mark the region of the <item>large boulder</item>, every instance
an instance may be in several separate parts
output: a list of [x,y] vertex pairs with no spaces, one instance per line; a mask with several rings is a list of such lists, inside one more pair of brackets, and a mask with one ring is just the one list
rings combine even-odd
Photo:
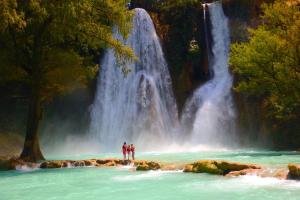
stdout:
[[225,175],[233,171],[239,171],[247,169],[260,169],[261,167],[257,165],[251,164],[245,164],[241,163],[224,161],[208,160],[201,160],[190,164],[189,164],[184,167],[184,172],[203,173],[215,174],[220,175]]
[[300,165],[294,164],[289,164],[288,167],[289,171],[288,176],[289,179],[298,180],[300,180]]

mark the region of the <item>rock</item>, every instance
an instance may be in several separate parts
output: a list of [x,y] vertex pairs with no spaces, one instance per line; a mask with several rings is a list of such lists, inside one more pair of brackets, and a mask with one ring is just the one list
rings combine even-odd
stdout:
[[139,164],[138,166],[137,164],[136,170],[139,171],[146,171],[150,170],[150,167],[148,165],[144,164]]
[[106,164],[107,162],[107,160],[105,160],[97,159],[96,162],[97,164],[102,165]]
[[160,164],[152,161],[134,161],[134,165],[136,166],[136,170],[139,171],[157,170],[161,168]]
[[60,168],[66,166],[67,166],[67,162],[63,161],[56,160],[58,161],[46,161],[42,163],[41,162],[40,168]]
[[85,166],[94,166],[95,162],[94,160],[85,160],[83,161]]
[[75,161],[74,166],[77,167],[81,167],[85,166],[85,162],[82,160],[78,160],[80,161]]
[[157,170],[161,168],[160,166],[161,165],[155,162],[151,161],[150,162],[146,162],[152,171],[153,170]]
[[63,168],[72,166],[73,167],[77,167],[92,166],[99,167],[103,166],[107,167],[111,167],[119,165],[127,165],[133,163],[137,168],[137,170],[156,170],[161,168],[160,164],[157,163],[152,161],[134,161],[118,159],[99,159],[77,160],[51,160],[45,161],[40,164],[36,163],[32,163],[26,162],[16,158],[11,159],[5,158],[0,158],[0,170],[4,170],[15,169],[19,166],[38,167],[45,169],[48,168]]
[[119,160],[115,161],[117,164],[122,165],[127,165],[131,164],[132,161],[128,160]]
[[98,163],[99,166],[103,165],[107,166],[112,165],[110,166],[123,165],[128,165],[126,164],[131,162],[130,161],[118,159],[98,159],[94,161],[95,163],[95,167]]
[[116,163],[113,161],[109,161],[111,162],[108,162],[104,165],[108,167],[116,166]]
[[288,174],[288,179],[299,180],[300,180],[300,165],[289,163],[291,164],[288,164],[289,173]]
[[193,165],[192,164],[188,164],[184,166],[183,172],[193,172]]
[[218,163],[215,161],[205,160],[203,161],[199,161],[192,164],[192,172],[195,173],[204,173],[217,174],[221,175],[223,174],[223,170],[219,169],[216,164]]
[[[233,171],[239,171],[247,169],[260,169],[261,167],[257,165],[251,164],[246,164],[234,162],[221,161],[209,160],[201,160],[185,166],[184,168],[184,172],[203,173],[215,174],[220,175],[225,175]],[[240,172],[241,174],[247,172]]]

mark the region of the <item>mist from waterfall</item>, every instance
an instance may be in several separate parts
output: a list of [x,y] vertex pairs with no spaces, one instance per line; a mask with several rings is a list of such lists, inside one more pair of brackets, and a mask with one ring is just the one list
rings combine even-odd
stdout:
[[228,68],[228,60],[230,40],[228,20],[223,11],[222,5],[219,1],[211,4],[206,4],[208,9],[211,24],[212,44],[211,50],[212,54],[210,57],[209,66],[213,73],[213,78],[203,85],[199,87],[185,105],[181,119],[182,124],[185,130],[190,132],[189,139],[190,143],[195,144],[201,144],[211,146],[222,146],[230,143],[235,129],[234,125],[235,113],[234,107],[231,94],[231,89],[233,80]]
[[101,151],[113,151],[118,150],[124,141],[136,144],[139,150],[154,150],[172,141],[175,137],[174,135],[178,126],[178,116],[176,102],[172,90],[171,80],[167,65],[163,54],[162,49],[151,18],[145,10],[137,8],[133,20],[133,29],[128,39],[124,40],[116,30],[114,36],[133,49],[139,60],[132,63],[125,63],[126,67],[131,70],[126,77],[122,71],[112,49],[108,49],[101,64],[101,70],[99,74],[95,99],[91,109],[91,117],[90,134],[93,141],[99,144]]

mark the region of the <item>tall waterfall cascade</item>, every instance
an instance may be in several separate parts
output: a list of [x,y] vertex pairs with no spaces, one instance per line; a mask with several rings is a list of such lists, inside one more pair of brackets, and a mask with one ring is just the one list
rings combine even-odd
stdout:
[[209,66],[213,73],[213,78],[200,87],[194,92],[192,97],[186,102],[181,120],[183,126],[190,122],[190,141],[195,144],[212,145],[223,145],[230,141],[230,137],[234,132],[235,127],[234,126],[235,113],[232,99],[231,90],[233,80],[231,75],[229,72],[228,61],[230,40],[228,20],[223,11],[222,5],[219,1],[211,4],[206,4],[209,14],[211,26],[212,43],[211,48],[212,54],[210,57]]
[[95,142],[99,143],[101,151],[113,151],[118,150],[124,141],[136,144],[140,150],[148,150],[155,149],[161,146],[164,142],[168,142],[174,138],[175,131],[178,124],[178,115],[176,103],[172,90],[171,80],[167,65],[163,54],[162,49],[151,18],[145,10],[137,8],[133,20],[133,28],[128,39],[124,40],[116,30],[114,36],[133,49],[139,61],[131,63],[126,63],[126,67],[132,71],[125,76],[119,66],[113,50],[108,49],[101,63],[101,68],[98,79],[95,99],[91,109],[91,116],[90,135]]

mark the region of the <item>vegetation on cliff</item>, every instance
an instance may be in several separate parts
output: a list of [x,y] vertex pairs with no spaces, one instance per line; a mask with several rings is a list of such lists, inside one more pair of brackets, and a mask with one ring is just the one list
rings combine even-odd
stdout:
[[[260,99],[262,108],[261,113],[267,121],[274,135],[275,143],[288,146],[294,148],[299,145],[300,139],[298,134],[300,129],[298,122],[300,117],[300,9],[299,1],[293,0],[286,1],[278,0],[271,4],[263,4],[263,13],[261,17],[262,24],[255,29],[249,29],[250,38],[247,42],[232,44],[230,62],[234,73],[238,75],[239,79],[235,89],[236,91],[248,96],[253,96]],[[287,141],[285,145],[283,141]],[[283,138],[290,138],[288,140]]]

